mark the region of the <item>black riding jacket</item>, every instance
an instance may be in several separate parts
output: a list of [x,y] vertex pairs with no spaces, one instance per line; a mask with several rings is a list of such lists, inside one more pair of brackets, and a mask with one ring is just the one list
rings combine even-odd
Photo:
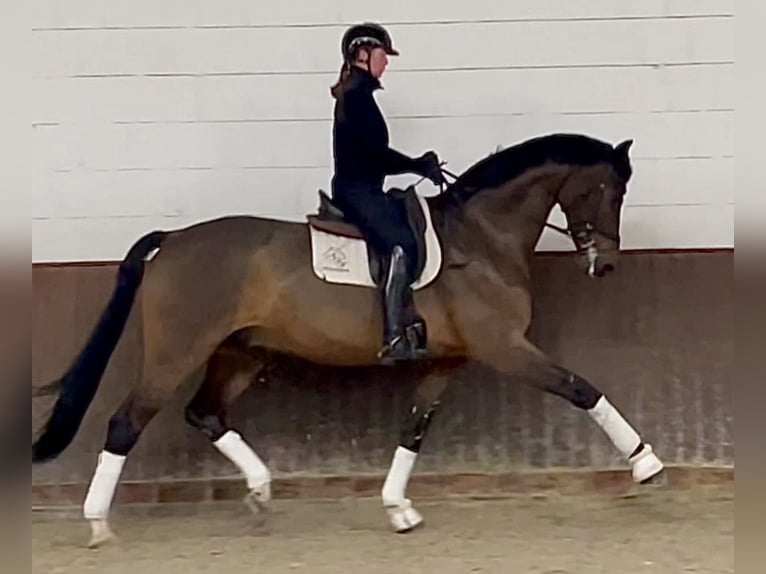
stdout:
[[407,156],[389,147],[389,132],[384,118],[373,96],[374,91],[381,88],[379,81],[367,71],[352,65],[346,91],[335,104],[333,134],[333,147],[335,174],[333,180],[333,188],[362,183],[382,188],[385,176],[409,172],[418,174],[422,169],[418,160]]

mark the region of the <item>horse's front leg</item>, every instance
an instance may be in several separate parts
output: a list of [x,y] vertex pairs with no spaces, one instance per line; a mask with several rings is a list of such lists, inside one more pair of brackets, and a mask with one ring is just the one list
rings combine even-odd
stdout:
[[585,411],[605,433],[622,456],[632,467],[633,480],[638,483],[662,482],[664,465],[654,452],[652,446],[644,441],[640,435],[603,393],[582,377],[567,369],[549,362],[543,362],[539,376],[530,380],[547,392],[566,399],[574,406]]
[[408,532],[420,525],[423,521],[422,515],[412,507],[411,501],[406,497],[406,488],[427,431],[439,406],[440,397],[449,384],[451,375],[449,370],[428,375],[418,384],[400,432],[399,442],[397,447],[381,492],[382,501],[394,530],[399,533]]
[[[520,288],[507,288],[491,270],[476,271],[471,283],[467,274],[452,284],[452,315],[456,329],[467,344],[470,358],[490,367],[500,374],[566,399],[574,406],[585,411],[599,425],[622,455],[632,466],[634,481],[641,483],[648,482],[661,474],[664,466],[649,444],[645,444],[639,434],[622,415],[596,387],[582,377],[554,363],[541,351],[527,340],[524,334],[531,320],[528,293]],[[472,293],[471,286],[482,288],[477,296],[458,298],[459,294]]]
[[603,430],[614,446],[631,466],[634,481],[642,484],[661,481],[664,465],[654,452],[651,445],[643,441],[642,437],[600,390],[587,380],[573,372],[551,361],[539,350],[526,340],[509,341],[508,347],[483,357],[483,361],[504,375],[568,400],[573,406],[586,412],[597,425]]

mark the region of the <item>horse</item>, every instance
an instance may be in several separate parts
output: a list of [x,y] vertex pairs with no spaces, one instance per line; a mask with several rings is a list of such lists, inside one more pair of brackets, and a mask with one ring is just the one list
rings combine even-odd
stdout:
[[[106,438],[82,510],[91,527],[90,547],[98,546],[114,537],[107,518],[125,460],[146,427],[182,382],[199,368],[206,368],[204,379],[185,409],[185,419],[238,468],[247,483],[246,504],[265,517],[271,505],[271,471],[240,433],[226,424],[226,412],[275,356],[292,357],[338,368],[379,365],[377,354],[382,328],[380,259],[321,189],[319,213],[307,214],[308,223],[241,215],[221,217],[169,231],[152,231],[135,241],[120,264],[111,297],[83,349],[62,377],[46,385],[41,393],[59,393],[50,415],[33,445],[33,464],[56,458],[74,438],[129,316],[138,290],[142,289],[144,363],[141,380],[109,419]],[[418,379],[380,495],[394,533],[406,533],[423,524],[423,517],[405,494],[409,478],[443,393],[470,361],[566,400],[589,415],[632,468],[632,479],[640,485],[664,480],[664,464],[608,398],[589,381],[547,357],[526,336],[532,317],[530,262],[546,224],[571,238],[580,269],[595,280],[615,270],[620,250],[620,222],[623,202],[633,170],[629,155],[632,138],[615,145],[581,134],[551,133],[499,150],[470,166],[438,193],[427,197],[415,193],[412,186],[401,197],[421,250],[413,297],[428,326],[428,353],[416,362]],[[546,222],[557,203],[566,218],[566,229]]]

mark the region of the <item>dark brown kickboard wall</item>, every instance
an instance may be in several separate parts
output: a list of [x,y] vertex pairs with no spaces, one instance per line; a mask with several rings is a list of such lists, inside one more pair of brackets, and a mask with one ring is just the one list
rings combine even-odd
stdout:
[[[605,280],[591,280],[581,274],[570,257],[539,255],[535,263],[537,295],[531,338],[555,359],[585,377],[607,394],[669,465],[733,465],[733,252],[624,254],[617,271]],[[231,420],[272,468],[277,477],[379,474],[387,470],[413,385],[383,370],[337,372],[329,369],[299,370],[250,388],[231,415]],[[502,381],[476,367],[446,395],[433,423],[417,467],[417,473],[511,473],[522,470],[623,469],[624,462],[587,415],[555,397]],[[80,349],[112,289],[116,266],[37,266],[33,268],[33,384],[39,385],[59,375]],[[126,463],[123,480],[149,481],[237,476],[235,468],[183,420],[183,408],[200,379],[191,379],[149,426]],[[141,369],[140,313],[134,312],[97,395],[74,442],[59,459],[33,468],[33,483],[88,483],[104,439],[109,416],[137,381]],[[37,429],[52,401],[46,398],[33,400],[33,426]]]

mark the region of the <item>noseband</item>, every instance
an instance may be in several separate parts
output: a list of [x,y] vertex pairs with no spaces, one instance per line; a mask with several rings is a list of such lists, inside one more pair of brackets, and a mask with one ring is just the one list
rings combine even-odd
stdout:
[[[599,254],[593,235],[594,231],[618,244],[619,242],[618,238],[611,234],[596,229],[591,222],[586,220],[572,223],[567,229],[548,222],[544,225],[572,239],[578,251],[585,251],[588,262],[588,272],[589,276],[595,275],[595,267]],[[454,180],[458,180],[458,176],[445,168],[444,165],[447,162],[441,162],[440,167],[441,172]],[[447,186],[440,184],[440,194],[444,194]],[[421,178],[418,183],[426,178]]]
[[597,230],[594,227],[589,221],[574,222],[567,228],[563,228],[554,224],[546,222],[546,226],[572,239],[578,251],[585,251],[588,263],[588,275],[592,277],[595,272],[595,267],[599,254],[593,235],[593,231],[619,244],[618,238],[608,233]]

